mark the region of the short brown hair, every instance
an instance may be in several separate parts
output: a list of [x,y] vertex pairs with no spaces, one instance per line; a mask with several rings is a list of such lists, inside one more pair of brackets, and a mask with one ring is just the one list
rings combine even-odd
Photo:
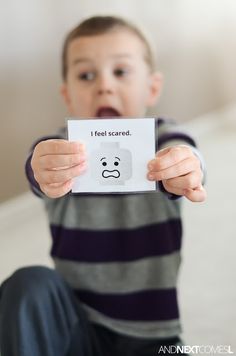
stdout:
[[152,47],[147,37],[137,26],[126,20],[122,18],[114,16],[95,16],[84,20],[80,24],[70,31],[65,39],[63,47],[62,56],[62,74],[63,80],[66,80],[68,67],[67,66],[67,57],[68,47],[71,41],[79,37],[86,36],[92,36],[106,33],[114,29],[119,28],[127,29],[136,35],[143,42],[145,49],[145,59],[152,72],[154,71],[156,66],[155,61],[155,55]]

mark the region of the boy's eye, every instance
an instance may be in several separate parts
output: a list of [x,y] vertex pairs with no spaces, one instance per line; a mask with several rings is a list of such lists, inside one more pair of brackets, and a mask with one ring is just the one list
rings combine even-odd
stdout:
[[128,74],[128,70],[123,68],[118,68],[114,70],[114,72],[115,76],[120,77],[122,77]]
[[93,72],[83,72],[82,74],[81,72],[78,76],[79,79],[85,81],[90,81],[94,79],[95,77],[95,73]]

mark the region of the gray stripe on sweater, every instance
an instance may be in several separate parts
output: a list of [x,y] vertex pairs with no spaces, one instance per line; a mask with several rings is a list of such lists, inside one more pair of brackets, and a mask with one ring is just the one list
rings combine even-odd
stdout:
[[85,263],[62,260],[57,258],[54,260],[56,268],[70,286],[74,289],[84,289],[90,291],[101,293],[125,293],[138,291],[146,289],[156,289],[175,288],[179,264],[180,264],[180,255],[178,251],[172,254],[159,257],[154,257],[131,262],[124,262],[120,263],[116,262],[108,263]]
[[45,198],[46,206],[51,224],[58,225],[63,224],[64,228],[95,230],[129,229],[160,223],[174,219],[178,219],[180,215],[180,200],[170,201],[160,192],[151,192],[146,194],[122,195],[112,196],[108,195],[96,196],[87,196],[69,195],[61,199],[54,200]]

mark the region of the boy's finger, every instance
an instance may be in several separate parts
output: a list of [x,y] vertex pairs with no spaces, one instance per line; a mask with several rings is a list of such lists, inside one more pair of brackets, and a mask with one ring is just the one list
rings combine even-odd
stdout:
[[40,177],[37,177],[37,173],[35,176],[36,180],[41,182],[39,183],[44,184],[50,184],[55,183],[62,184],[67,181],[78,176],[83,172],[85,171],[87,166],[85,162],[70,168],[61,170],[44,170],[44,171],[40,173]]
[[48,170],[65,169],[82,163],[86,160],[86,156],[84,152],[80,154],[74,154],[54,155],[49,155],[41,156],[39,161],[41,168]]
[[193,156],[192,149],[187,146],[176,146],[172,147],[169,147],[158,152],[155,159],[149,162],[148,167],[149,170],[154,170],[159,171],[165,169],[174,165],[186,159],[191,156]]
[[205,201],[207,194],[206,195],[206,190],[201,186],[195,189],[188,189],[184,191],[184,196],[188,199],[193,202],[201,202]]
[[162,181],[165,188],[168,192],[176,195],[182,196],[183,194],[183,189],[181,188],[171,186],[171,184],[169,184],[169,180],[167,181]]
[[84,146],[82,143],[78,142],[70,142],[66,140],[60,139],[49,139],[51,140],[42,141],[36,146],[39,152],[40,152],[40,156],[48,155],[69,154],[75,154],[84,151]]
[[196,161],[191,158],[188,158],[180,162],[165,169],[163,169],[159,171],[150,171],[148,174],[148,178],[151,180],[155,180],[159,181],[162,180],[166,180],[184,175],[185,175],[193,171],[197,168],[197,165],[198,161]]
[[201,183],[203,175],[201,171],[200,174],[196,173],[196,171],[193,171],[186,175],[184,175],[174,178],[168,179],[168,185],[173,188],[185,190],[183,189],[194,189],[199,186],[200,182]]
[[156,157],[161,157],[170,151],[172,147],[168,147],[164,148],[160,150],[156,153]]
[[69,192],[72,188],[73,182],[73,180],[68,180],[68,181],[62,184],[42,184],[40,185],[41,189],[48,197],[53,198],[58,198],[63,196]]

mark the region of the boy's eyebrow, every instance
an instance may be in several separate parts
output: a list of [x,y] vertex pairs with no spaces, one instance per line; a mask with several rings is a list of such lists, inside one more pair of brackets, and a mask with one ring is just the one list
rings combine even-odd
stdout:
[[[91,62],[92,63],[93,61],[94,60],[88,57],[81,57],[79,58],[74,59],[73,64],[74,65],[81,63],[87,62]],[[128,53],[122,53],[118,54],[113,54],[108,57],[115,58],[116,60],[116,58],[120,59],[118,58],[132,58],[132,55]]]
[[75,61],[74,59],[72,64],[75,65],[79,63],[88,62],[92,62],[92,60],[88,58],[84,57],[80,57],[82,58],[76,58]]
[[113,58],[123,58],[124,57],[129,58],[134,57],[129,53],[120,53],[118,54],[114,54],[110,56]]

